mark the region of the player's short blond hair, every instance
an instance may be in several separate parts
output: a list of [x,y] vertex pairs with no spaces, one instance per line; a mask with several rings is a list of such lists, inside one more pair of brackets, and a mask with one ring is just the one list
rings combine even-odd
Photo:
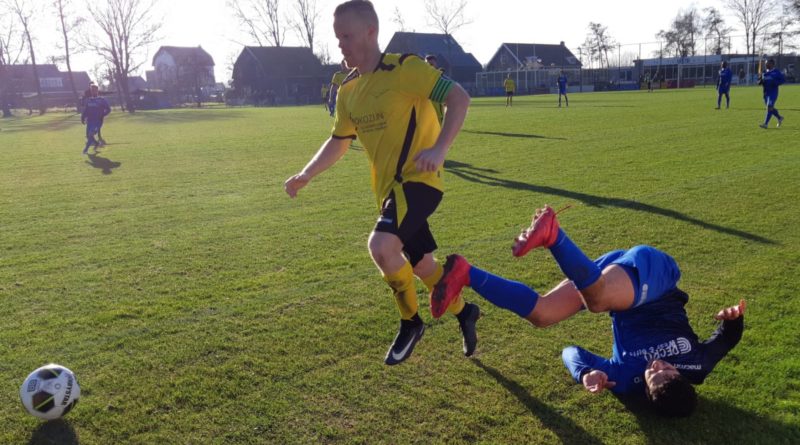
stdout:
[[336,17],[349,12],[355,14],[360,18],[370,24],[379,27],[379,20],[373,4],[370,0],[349,0],[337,6],[334,12],[334,17]]

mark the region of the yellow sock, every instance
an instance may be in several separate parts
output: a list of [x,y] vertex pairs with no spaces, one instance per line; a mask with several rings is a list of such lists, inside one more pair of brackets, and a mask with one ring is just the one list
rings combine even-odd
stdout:
[[436,262],[436,268],[433,274],[432,274],[427,277],[421,277],[421,279],[427,288],[428,292],[432,292],[434,287],[438,282],[441,278],[443,274],[443,267],[440,263]]
[[[434,287],[442,277],[443,273],[443,266],[437,262],[435,272],[429,276],[421,278],[427,288],[429,293],[432,292]],[[465,303],[462,297],[460,295],[447,307],[447,312],[457,315],[464,309]]]
[[406,262],[401,269],[394,273],[386,275],[383,278],[389,285],[392,288],[396,304],[399,310],[402,319],[409,320],[418,312],[418,302],[414,280],[413,269],[410,263]]

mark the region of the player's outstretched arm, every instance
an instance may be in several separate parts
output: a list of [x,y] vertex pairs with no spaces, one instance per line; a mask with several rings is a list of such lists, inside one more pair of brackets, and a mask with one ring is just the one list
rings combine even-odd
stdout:
[[419,152],[414,159],[418,171],[435,171],[443,165],[448,150],[462,127],[466,116],[470,101],[469,94],[459,84],[455,83],[445,99],[445,110],[443,126],[434,146],[428,149]]
[[296,197],[298,191],[304,187],[316,176],[329,168],[339,160],[346,152],[351,142],[351,138],[338,138],[330,137],[321,147],[305,167],[298,173],[287,179],[284,184],[284,188],[287,194],[292,198]]
[[743,299],[741,299],[738,305],[733,306],[720,310],[714,317],[715,319],[720,320],[734,320],[744,315],[746,307],[746,301]]

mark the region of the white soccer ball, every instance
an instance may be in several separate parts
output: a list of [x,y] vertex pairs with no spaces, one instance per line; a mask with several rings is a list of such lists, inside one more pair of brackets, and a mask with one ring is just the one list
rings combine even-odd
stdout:
[[59,418],[67,414],[77,403],[80,396],[80,388],[74,373],[67,368],[56,364],[48,364],[37,369],[30,373],[23,383],[20,389],[20,398],[26,410],[31,414],[40,418],[50,420]]

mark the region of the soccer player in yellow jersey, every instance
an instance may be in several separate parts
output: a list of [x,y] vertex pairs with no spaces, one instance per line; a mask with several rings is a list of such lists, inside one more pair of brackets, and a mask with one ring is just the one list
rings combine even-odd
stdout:
[[511,74],[508,74],[506,79],[504,81],[504,86],[506,94],[507,99],[506,106],[513,106],[513,97],[515,90],[515,81],[511,78]]
[[341,63],[341,70],[337,71],[332,77],[329,89],[330,94],[328,101],[328,105],[331,116],[334,116],[338,94],[338,91],[344,81],[347,77],[350,71],[347,66],[344,60]]
[[328,94],[329,90],[328,85],[327,85],[323,83],[321,87],[321,98],[323,106],[327,111],[328,107],[327,102],[328,100]]
[[[420,278],[431,292],[445,270],[434,260],[433,253],[437,247],[427,221],[437,207],[443,195],[442,168],[448,150],[464,122],[470,98],[463,88],[414,55],[382,54],[378,44],[378,18],[369,0],[351,0],[337,6],[334,15],[334,31],[347,65],[353,69],[341,87],[332,134],[302,170],[285,181],[285,190],[292,198],[315,177],[336,163],[347,151],[352,139],[358,138],[364,146],[371,168],[372,185],[380,215],[368,241],[371,257],[392,290],[401,318],[399,331],[385,357],[385,364],[394,365],[407,359],[426,328],[419,315],[414,276]],[[471,357],[477,344],[476,323],[481,313],[476,304],[466,303],[459,297],[447,304],[438,304],[434,294],[431,303],[431,313],[438,319],[445,310],[457,316],[462,333],[464,354]],[[446,103],[445,126],[441,129],[430,101]]]

